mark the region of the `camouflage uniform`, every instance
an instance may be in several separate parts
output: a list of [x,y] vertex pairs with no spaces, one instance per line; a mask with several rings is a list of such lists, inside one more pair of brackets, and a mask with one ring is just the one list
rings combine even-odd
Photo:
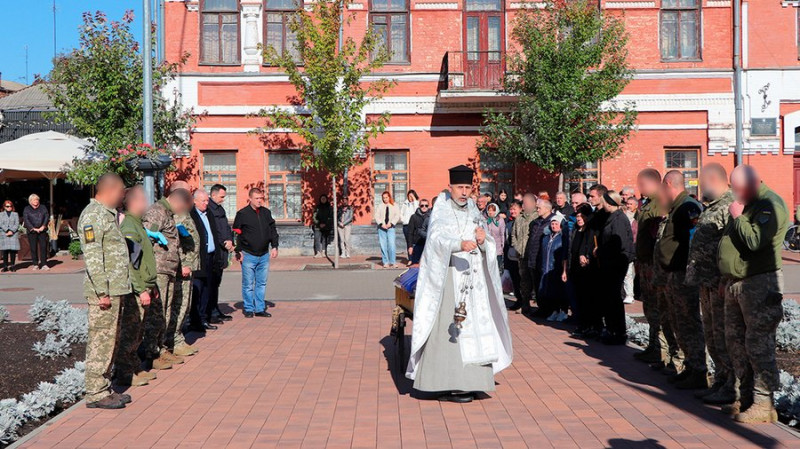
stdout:
[[[182,345],[186,344],[184,336],[180,329],[185,321],[187,311],[190,306],[192,293],[192,274],[185,278],[178,272],[178,279],[176,283],[175,294],[172,311],[172,318],[167,327],[167,343],[173,349]],[[191,235],[187,237],[180,236],[180,259],[182,267],[189,267],[193,272],[199,268],[199,234],[189,213],[175,217],[177,224],[182,224]]]
[[531,271],[528,267],[528,259],[525,257],[529,231],[529,224],[539,216],[535,211],[529,214],[523,211],[513,223],[512,228],[511,243],[513,248],[517,251],[519,258],[518,264],[520,277],[520,288],[521,298],[516,298],[517,302],[521,302],[521,310],[526,313],[531,310],[530,301],[534,293],[534,282],[532,276]]
[[156,287],[156,265],[152,243],[145,230],[139,217],[126,213],[120,227],[128,245],[130,257],[130,269],[133,293],[123,297],[123,309],[121,317],[121,329],[120,340],[115,359],[115,377],[129,382],[133,375],[140,371],[140,362],[137,352],[142,340],[145,309],[140,302],[138,296],[145,291],[151,292],[151,300]]
[[[86,266],[86,275],[84,281],[84,295],[87,299],[89,312],[89,328],[86,352],[86,400],[91,403],[99,401],[110,395],[110,378],[113,359],[119,335],[119,321],[122,296],[131,293],[128,250],[125,240],[118,226],[116,210],[109,208],[92,198],[79,217],[78,224],[81,244]],[[99,298],[107,296],[111,299],[110,309],[102,310],[99,305]]]
[[145,325],[143,341],[144,350],[147,357],[157,358],[166,347],[166,328],[171,318],[176,278],[180,267],[179,244],[179,237],[171,207],[166,199],[162,198],[151,206],[144,215],[142,219],[144,227],[152,231],[161,232],[166,238],[168,242],[166,246],[159,244],[154,244],[154,251],[157,269],[157,284],[159,291],[159,298],[153,298],[145,316]]
[[725,342],[724,295],[724,288],[717,262],[717,252],[722,233],[730,219],[729,208],[734,199],[732,192],[728,190],[716,200],[710,203],[700,215],[691,244],[686,275],[686,283],[693,286],[699,286],[704,334],[708,352],[715,366],[715,384],[725,386],[726,391],[733,391],[735,379]]
[[[650,309],[650,313],[658,317],[653,319],[660,331],[658,338],[658,344],[668,363],[671,361],[677,368],[681,368],[683,361],[682,355],[679,351],[679,346],[673,329],[672,310],[667,294],[668,282],[668,273],[658,264],[654,263],[651,265],[652,281],[652,291],[655,296],[654,307]],[[666,223],[663,220],[659,222],[656,237],[656,244],[663,234]],[[644,285],[646,279],[642,279],[641,284]]]
[[635,271],[639,278],[639,283],[641,290],[641,298],[643,302],[643,312],[649,324],[649,342],[648,347],[660,352],[663,348],[661,339],[660,311],[657,297],[658,293],[654,280],[653,253],[655,244],[658,234],[659,225],[663,220],[663,214],[659,207],[657,198],[650,198],[637,212],[635,218],[637,222],[636,249],[636,261]]
[[776,329],[783,316],[782,301],[783,297],[782,246],[788,225],[789,214],[786,205],[778,195],[762,184],[758,193],[758,197],[744,208],[742,215],[730,221],[724,231],[718,250],[719,270],[728,281],[725,291],[725,322],[726,342],[736,376],[739,382],[739,394],[742,411],[754,402],[771,409],[773,392],[779,388],[779,373],[776,361]]

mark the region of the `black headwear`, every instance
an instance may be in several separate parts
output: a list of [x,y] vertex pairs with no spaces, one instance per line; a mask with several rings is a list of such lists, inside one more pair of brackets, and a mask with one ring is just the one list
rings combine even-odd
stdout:
[[613,206],[617,207],[620,205],[606,192],[603,196],[605,202],[611,206]]
[[450,185],[467,184],[471,185],[473,183],[474,171],[470,168],[464,165],[460,165],[449,169]]

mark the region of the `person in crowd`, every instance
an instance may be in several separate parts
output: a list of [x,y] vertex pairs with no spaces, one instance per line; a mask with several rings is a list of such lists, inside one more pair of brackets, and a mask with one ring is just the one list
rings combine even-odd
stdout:
[[540,259],[540,251],[544,234],[549,234],[549,224],[550,220],[554,214],[552,203],[548,200],[539,198],[536,203],[536,209],[538,217],[530,223],[526,248],[528,264],[528,268],[531,272],[531,277],[533,284],[533,291],[538,309],[533,315],[537,317],[546,318],[552,314],[554,305],[549,303],[544,299],[538,297],[538,291],[541,284],[541,278],[542,272],[539,265]]
[[414,306],[414,325],[406,377],[414,381],[415,390],[438,393],[439,400],[460,403],[472,402],[477,392],[495,391],[494,374],[509,366],[512,358],[512,342],[495,255],[496,244],[485,229],[484,219],[469,199],[474,171],[463,165],[450,169],[450,192],[440,194],[431,217],[426,248],[422,256]]
[[622,200],[622,206],[623,211],[626,211],[628,206],[628,199],[632,198],[636,200],[634,187],[630,186],[625,186],[621,189],[620,193]]
[[382,203],[375,208],[374,219],[378,226],[378,237],[381,250],[383,268],[393,268],[396,263],[396,246],[395,229],[396,225],[400,220],[400,211],[389,192],[386,191],[381,194]]
[[783,295],[782,245],[789,223],[789,211],[782,198],[766,185],[752,166],[739,164],[731,173],[731,185],[735,199],[729,207],[731,219],[725,229],[719,246],[718,263],[721,274],[727,281],[725,289],[725,328],[726,342],[739,387],[739,400],[722,410],[735,416],[736,421],[744,423],[777,422],[777,415],[773,403],[775,391],[780,388],[779,373],[776,362],[776,329],[783,317]]
[[700,186],[707,206],[700,215],[691,243],[685,281],[687,285],[699,287],[704,336],[708,352],[714,364],[714,380],[710,389],[702,392],[698,395],[705,403],[718,405],[732,403],[736,399],[735,384],[735,377],[725,343],[724,294],[724,286],[717,262],[718,247],[724,230],[730,220],[729,208],[734,199],[728,184],[727,171],[719,163],[711,163],[704,166],[700,173]]
[[114,359],[114,380],[117,385],[126,386],[143,386],[156,378],[155,373],[141,370],[141,361],[137,353],[142,340],[145,311],[149,306],[152,298],[158,295],[156,262],[152,242],[140,220],[147,209],[147,199],[144,189],[140,184],[126,190],[123,204],[125,209],[124,217],[120,225],[120,230],[124,236],[129,256],[129,268],[132,292],[121,297],[120,333],[119,342]]
[[483,215],[484,219],[488,217],[487,212],[487,206],[493,201],[492,195],[488,193],[484,193],[477,198],[476,205],[479,211]]
[[78,221],[79,233],[86,269],[83,285],[85,297],[88,303],[88,340],[86,346],[85,381],[85,398],[87,408],[120,409],[132,401],[130,395],[116,393],[111,388],[111,378],[114,356],[119,339],[119,323],[123,297],[132,293],[128,247],[118,224],[117,209],[121,204],[125,190],[122,178],[115,173],[106,173],[98,179],[95,196],[82,212]]
[[561,213],[564,217],[565,220],[574,214],[575,210],[572,205],[568,201],[567,195],[564,191],[560,191],[555,194],[555,199],[554,210]]
[[319,258],[327,255],[327,246],[329,245],[333,230],[333,210],[329,202],[327,194],[322,194],[319,198],[318,203],[312,215],[312,226],[314,237],[314,257]]
[[251,188],[248,193],[249,204],[238,211],[234,219],[233,228],[238,234],[235,250],[236,258],[242,265],[242,283],[243,313],[245,318],[262,317],[269,317],[273,316],[267,311],[268,304],[265,299],[270,260],[278,257],[279,237],[275,221],[269,209],[264,206],[265,196],[263,190],[256,188]]
[[510,205],[512,200],[509,198],[508,193],[505,189],[500,189],[497,196],[493,201],[499,206],[499,213],[500,217],[507,221],[508,221]]
[[400,222],[406,245],[406,249],[414,245],[409,240],[410,236],[408,227],[411,217],[419,209],[419,196],[414,189],[408,191],[405,200],[400,206]]
[[[203,189],[198,189],[193,193],[194,205],[189,214],[191,221],[197,235],[196,240],[198,248],[197,257],[198,261],[193,265],[192,282],[192,287],[194,299],[190,315],[190,328],[201,332],[218,329],[216,325],[212,323],[212,311],[209,306],[210,292],[218,283],[217,279],[222,273],[225,262],[223,258],[223,243],[220,239],[216,221],[211,215],[208,209],[210,201],[208,194]],[[220,324],[221,320],[215,323]]]
[[190,267],[181,267],[180,252],[180,236],[174,217],[184,214],[189,210],[192,200],[188,189],[171,186],[166,196],[151,205],[142,217],[143,226],[151,232],[160,233],[165,239],[154,246],[154,251],[158,273],[157,280],[159,295],[152,299],[145,315],[145,328],[142,346],[145,358],[152,361],[153,368],[158,370],[171,368],[175,364],[183,363],[183,358],[172,353],[169,349],[174,341],[167,341],[167,330],[173,318],[174,301],[182,301],[182,297],[176,297],[175,292],[179,276],[186,279],[191,273]]
[[532,297],[534,285],[529,266],[529,261],[527,253],[527,246],[529,239],[529,232],[531,223],[538,217],[537,210],[537,202],[535,197],[532,193],[528,193],[523,196],[522,205],[522,211],[517,219],[515,219],[512,229],[511,244],[513,248],[518,256],[518,262],[520,278],[520,295],[516,295],[516,303],[508,309],[511,310],[518,310],[527,316],[531,315],[532,311],[530,303]]
[[[589,225],[594,212],[588,202],[577,205],[576,212],[576,223],[572,233],[569,249],[570,249],[569,272],[568,280],[573,287],[577,305],[578,326],[572,334],[576,338],[594,338],[599,336],[603,327],[602,317],[600,311],[599,302],[596,297],[596,287],[601,284],[598,273],[594,251],[597,235]],[[573,315],[577,311],[573,310]]]
[[506,221],[506,240],[504,244],[503,264],[505,268],[509,273],[513,288],[513,294],[516,300],[522,297],[521,293],[519,265],[520,256],[516,249],[512,246],[512,237],[514,224],[522,212],[522,201],[512,200],[509,207],[509,215]]
[[643,311],[649,325],[649,344],[643,351],[635,353],[634,357],[643,362],[656,364],[664,360],[663,350],[667,350],[662,343],[661,330],[662,312],[667,315],[659,303],[659,294],[654,277],[654,264],[653,255],[660,222],[666,213],[661,207],[660,196],[662,178],[660,173],[652,168],[647,168],[640,171],[637,176],[638,188],[643,198],[642,205],[636,214],[637,228],[635,243],[636,253],[635,270],[640,279],[641,291],[640,297],[643,302]]
[[602,206],[607,215],[604,225],[597,238],[598,242],[595,254],[597,258],[600,278],[602,315],[605,321],[606,331],[602,338],[603,343],[611,345],[621,345],[626,343],[627,337],[624,305],[622,301],[623,284],[629,265],[635,259],[635,254],[632,231],[629,220],[621,209],[622,199],[620,195],[613,191],[607,191],[602,198]]
[[[199,351],[186,341],[183,330],[187,315],[198,299],[193,290],[193,274],[199,265],[199,259],[200,243],[198,231],[187,210],[174,216],[179,238],[179,250],[181,269],[176,276],[174,296],[172,303],[172,308],[167,326],[165,339],[167,343],[167,349],[174,355],[180,357],[192,356]],[[171,184],[170,189],[176,189],[180,188],[189,191],[190,187],[186,181],[178,180]],[[189,275],[184,275],[183,267],[189,267]],[[190,330],[206,331],[198,327],[190,326]]]
[[498,268],[501,276],[504,270],[503,262],[504,246],[506,238],[506,226],[505,221],[500,215],[500,209],[498,205],[494,203],[490,203],[487,207],[487,231],[494,241],[496,246],[496,251]]
[[699,302],[699,287],[686,285],[685,278],[691,237],[702,210],[700,203],[690,197],[685,189],[684,175],[679,171],[673,170],[666,173],[662,182],[662,191],[671,206],[666,219],[663,233],[656,246],[655,260],[667,273],[667,302],[673,328],[678,344],[686,357],[684,371],[669,378],[680,389],[703,389],[708,388],[705,344]]
[[47,209],[41,205],[39,196],[35,194],[31,194],[28,199],[29,205],[24,208],[23,215],[23,220],[25,228],[27,232],[31,255],[32,265],[32,270],[49,270],[49,266],[47,265],[49,237],[48,226],[49,215]]
[[587,203],[587,196],[583,193],[579,192],[571,193],[570,206],[572,206],[573,210],[577,212],[578,206]]
[[341,206],[339,207],[337,221],[337,228],[341,249],[341,256],[346,259],[352,257],[352,227],[354,220],[354,208],[344,199]]
[[0,213],[0,232],[3,232],[0,236],[0,252],[2,252],[3,262],[2,272],[12,271],[16,271],[16,257],[20,249],[19,232],[20,223],[19,216],[15,210],[12,201],[6,200],[3,204],[3,209]]
[[[623,303],[627,305],[629,304],[633,304],[635,300],[636,290],[635,282],[636,278],[635,266],[634,261],[630,261],[624,282],[624,298]],[[636,211],[638,208],[638,202],[635,197],[631,194],[624,200],[620,208],[628,219],[632,229],[633,238],[635,243],[637,234],[638,224],[635,218]],[[633,189],[629,188],[632,193]]]
[[423,234],[423,227],[430,214],[430,202],[426,199],[419,200],[419,207],[409,220],[408,228],[409,240],[408,255],[409,253],[409,263],[411,266],[419,264],[424,247],[425,241]]
[[565,288],[568,276],[567,266],[569,258],[569,237],[565,219],[561,212],[554,212],[548,222],[550,232],[542,236],[542,240],[538,266],[541,272],[541,279],[538,288],[537,300],[541,303],[548,304],[553,311],[546,321],[564,322],[568,317],[569,299]]
[[[214,184],[210,190],[210,200],[208,209],[216,223],[216,228],[219,233],[218,238],[222,243],[222,248],[223,268],[227,268],[229,261],[229,254],[234,250],[233,239],[233,235],[226,211],[223,205],[227,196],[227,190],[225,186],[220,184]],[[222,279],[223,270],[217,279],[217,285],[211,285],[209,293],[209,308],[214,316],[223,321],[228,321],[234,319],[231,315],[223,313],[219,307],[219,291]],[[271,307],[274,305],[267,303]]]
[[519,202],[522,203],[524,196],[524,194],[522,193],[516,193],[514,196],[514,200]]

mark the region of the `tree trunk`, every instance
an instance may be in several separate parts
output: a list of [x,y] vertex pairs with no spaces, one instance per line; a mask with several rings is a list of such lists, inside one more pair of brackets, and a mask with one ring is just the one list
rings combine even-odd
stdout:
[[335,253],[334,260],[334,269],[339,269],[339,250],[338,227],[337,195],[336,176],[333,174],[332,179],[333,215],[334,226],[333,230],[334,236],[334,249]]

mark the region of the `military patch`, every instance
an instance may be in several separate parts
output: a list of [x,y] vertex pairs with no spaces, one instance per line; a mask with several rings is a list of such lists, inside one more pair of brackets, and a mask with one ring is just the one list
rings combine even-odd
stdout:
[[83,228],[84,237],[85,243],[91,243],[95,242],[95,235],[94,230],[92,225],[85,225]]

